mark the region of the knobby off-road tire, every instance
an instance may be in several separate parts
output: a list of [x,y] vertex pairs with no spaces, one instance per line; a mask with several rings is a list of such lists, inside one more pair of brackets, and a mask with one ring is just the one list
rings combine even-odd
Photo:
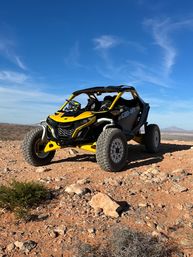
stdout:
[[103,170],[108,171],[114,171],[112,172],[120,171],[126,164],[127,159],[128,155],[128,150],[127,141],[125,136],[121,131],[120,129],[114,128],[108,128],[101,133],[98,138],[96,146],[96,158],[97,162]]
[[27,133],[22,143],[22,149],[23,155],[26,161],[30,164],[34,166],[40,166],[45,165],[50,163],[53,158],[55,154],[55,151],[53,151],[45,153],[43,150],[47,142],[42,142],[41,138],[42,136],[43,130],[40,126],[39,128],[36,128]]
[[151,124],[146,127],[145,134],[144,142],[146,149],[149,153],[157,153],[159,151],[160,147],[160,142],[161,138],[160,131],[159,127],[155,124]]

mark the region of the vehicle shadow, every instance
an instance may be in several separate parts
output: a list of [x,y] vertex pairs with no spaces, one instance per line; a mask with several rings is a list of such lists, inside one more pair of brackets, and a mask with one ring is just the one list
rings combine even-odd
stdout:
[[70,157],[58,160],[53,160],[50,164],[56,163],[69,162],[85,162],[87,161],[92,162],[96,162],[96,160],[95,155],[88,153],[89,154],[82,153],[84,154],[78,154],[74,156],[70,156]]
[[[164,158],[164,154],[168,153],[172,154],[172,153],[180,151],[187,150],[191,148],[191,145],[187,145],[185,144],[181,145],[172,143],[162,143],[160,149],[159,153],[155,154],[147,153],[144,146],[142,145],[128,145],[128,162],[124,170],[139,167],[144,165],[148,165],[161,162]],[[54,161],[54,159],[51,163],[75,162],[84,162],[88,161],[91,162],[96,162],[96,160],[95,155],[88,153],[89,154],[85,153],[81,154],[78,154],[74,156],[71,156],[67,158]]]
[[160,150],[158,153],[154,154],[146,152],[145,147],[142,145],[129,145],[128,148],[128,162],[125,168],[126,169],[136,168],[145,165],[150,165],[152,164],[161,162],[164,158],[164,156],[166,153],[171,154],[175,152],[177,152],[185,150],[189,150],[191,147],[191,145],[187,145],[185,144],[181,145],[172,143],[161,143]]

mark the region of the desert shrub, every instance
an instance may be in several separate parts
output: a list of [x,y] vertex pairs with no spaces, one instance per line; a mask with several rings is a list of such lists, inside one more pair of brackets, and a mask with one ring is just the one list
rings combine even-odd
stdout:
[[118,229],[114,229],[111,237],[105,241],[103,245],[93,246],[86,244],[80,244],[78,247],[77,252],[74,256],[83,257],[171,257],[173,253],[178,252],[177,247],[172,244],[169,244],[161,241],[159,238],[148,235],[126,228],[120,228]]
[[23,218],[29,214],[29,209],[39,205],[39,204],[47,198],[49,192],[47,188],[45,188],[42,184],[35,182],[22,182],[14,181],[9,185],[8,186],[2,185],[0,187],[0,207],[14,212],[19,218]]
[[137,232],[127,228],[124,228],[120,229],[116,229],[113,234],[112,238],[110,240],[109,246],[111,250],[114,254],[114,256],[127,257],[131,257],[129,256],[136,257],[169,257],[175,250],[174,246],[172,245],[167,244],[161,241],[159,238],[150,236],[140,232]]

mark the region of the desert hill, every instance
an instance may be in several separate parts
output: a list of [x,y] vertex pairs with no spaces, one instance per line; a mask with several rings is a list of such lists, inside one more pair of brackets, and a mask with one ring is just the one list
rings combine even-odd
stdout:
[[[162,245],[174,243],[178,247],[180,252],[177,256],[193,257],[193,146],[193,141],[162,141],[162,147],[158,154],[147,154],[143,147],[132,142],[129,146],[128,164],[122,172],[116,173],[106,172],[100,169],[95,160],[95,156],[89,153],[78,150],[74,151],[68,148],[58,151],[51,164],[44,167],[39,168],[28,165],[24,160],[21,151],[21,140],[26,132],[34,126],[0,124],[0,184],[7,185],[11,180],[24,181],[39,181],[51,190],[53,195],[47,202],[32,210],[32,217],[27,221],[17,220],[12,213],[4,209],[0,209],[0,256],[9,256],[20,257],[27,256],[64,257],[84,257],[93,255],[88,255],[89,247],[94,247],[108,243],[114,231],[118,228],[123,233],[114,233],[114,240],[120,243],[119,248],[126,233],[124,229],[128,228],[132,231],[140,232],[139,238],[146,237],[145,244],[156,238]],[[97,208],[90,201],[101,192],[107,207]],[[121,212],[115,208],[109,214],[107,206],[112,206],[107,197],[111,197],[121,208]],[[74,252],[76,248],[81,250],[78,254]],[[163,253],[155,256],[164,257]],[[130,254],[131,249],[125,248]],[[132,256],[140,256],[133,253]],[[113,257],[106,254],[105,257]],[[101,205],[99,199],[97,204]],[[127,257],[132,255],[121,255]],[[118,257],[121,254],[112,256]]]

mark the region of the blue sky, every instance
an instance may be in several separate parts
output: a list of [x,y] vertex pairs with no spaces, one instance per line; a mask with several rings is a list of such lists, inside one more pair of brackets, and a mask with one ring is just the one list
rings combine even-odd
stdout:
[[193,74],[192,70],[193,64],[193,1],[180,1],[126,0],[57,0],[53,1],[33,0],[8,0],[0,2],[0,122],[31,124],[37,122],[56,110],[71,92],[81,88],[99,85],[126,84],[135,86],[140,94],[151,106],[149,122],[158,123],[162,128],[174,125],[186,129],[193,129]]

